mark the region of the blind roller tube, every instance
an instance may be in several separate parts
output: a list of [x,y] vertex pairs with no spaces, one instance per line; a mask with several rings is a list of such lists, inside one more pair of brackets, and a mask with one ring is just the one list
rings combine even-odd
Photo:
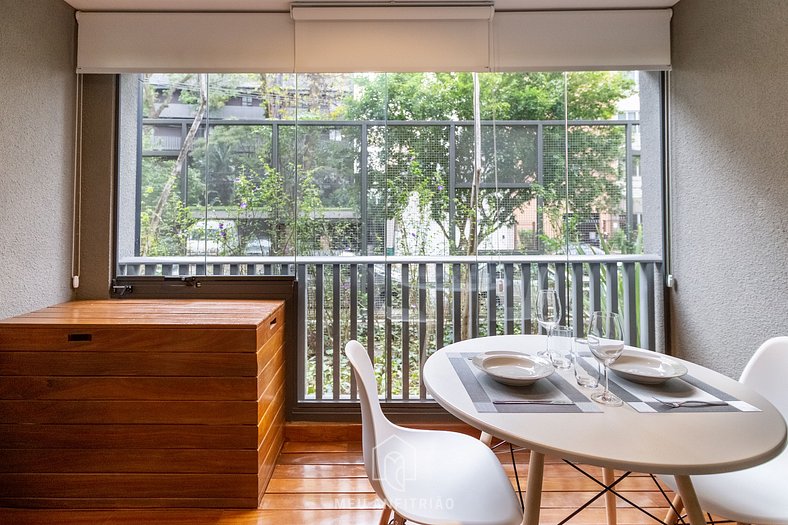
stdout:
[[415,20],[491,20],[495,9],[491,6],[388,6],[372,7],[368,6],[348,7],[292,6],[291,15],[294,21],[364,21],[377,20],[392,21]]

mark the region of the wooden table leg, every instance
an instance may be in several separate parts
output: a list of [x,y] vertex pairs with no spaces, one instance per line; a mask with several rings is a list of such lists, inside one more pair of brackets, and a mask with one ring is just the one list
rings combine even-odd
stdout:
[[525,499],[525,507],[522,525],[539,525],[544,465],[544,454],[539,453],[532,450],[530,453],[530,458]]
[[392,510],[388,505],[385,505],[381,515],[381,517],[379,521],[379,525],[388,525],[390,518]]
[[684,510],[684,505],[680,495],[676,494],[673,499],[671,508],[669,508],[664,520],[665,525],[675,525],[678,521],[680,516],[678,515]]
[[696,493],[692,484],[690,477],[685,475],[675,475],[675,478],[679,494],[682,500],[691,525],[706,525],[705,518],[699,504]]
[[[605,492],[605,505],[606,509],[607,525],[616,525],[617,521],[616,496],[610,491]],[[615,473],[613,469],[609,468],[603,468],[603,481],[606,486],[610,486],[615,480]]]

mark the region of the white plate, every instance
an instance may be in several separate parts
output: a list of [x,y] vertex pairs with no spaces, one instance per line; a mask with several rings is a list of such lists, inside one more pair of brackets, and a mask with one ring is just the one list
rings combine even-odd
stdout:
[[672,378],[683,376],[688,372],[687,368],[679,362],[663,356],[657,355],[650,356],[638,354],[629,354],[625,353],[612,364],[609,367],[615,374],[625,379],[642,384],[660,384]]
[[514,386],[524,386],[532,384],[538,380],[548,376],[554,372],[554,366],[545,359],[516,352],[504,351],[491,351],[474,357],[473,364],[497,381],[504,384]]

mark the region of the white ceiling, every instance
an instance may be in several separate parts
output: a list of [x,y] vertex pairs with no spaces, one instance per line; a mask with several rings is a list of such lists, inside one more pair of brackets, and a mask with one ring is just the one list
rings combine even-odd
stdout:
[[[291,0],[63,0],[79,11],[206,11],[229,12],[235,11],[248,12],[289,12]],[[499,11],[515,10],[520,11],[531,10],[629,9],[662,8],[673,6],[680,0],[494,0],[495,8]],[[342,0],[342,3],[390,4],[390,0]],[[310,0],[311,4],[328,3],[337,3],[337,0]],[[398,0],[402,3],[418,2],[420,0]],[[449,3],[463,3],[463,0]]]

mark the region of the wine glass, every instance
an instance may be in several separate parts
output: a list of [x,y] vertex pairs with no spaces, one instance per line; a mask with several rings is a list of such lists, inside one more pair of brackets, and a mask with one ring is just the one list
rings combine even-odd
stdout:
[[622,354],[624,347],[623,334],[620,313],[606,313],[595,311],[592,315],[590,321],[587,342],[593,356],[604,365],[605,391],[593,393],[591,399],[601,404],[612,406],[621,406],[623,401],[609,391],[609,366]]
[[537,322],[547,333],[547,341],[546,348],[536,355],[543,356],[548,355],[550,334],[553,328],[557,325],[561,318],[562,313],[560,297],[558,293],[555,289],[539,290],[536,303],[537,317]]

